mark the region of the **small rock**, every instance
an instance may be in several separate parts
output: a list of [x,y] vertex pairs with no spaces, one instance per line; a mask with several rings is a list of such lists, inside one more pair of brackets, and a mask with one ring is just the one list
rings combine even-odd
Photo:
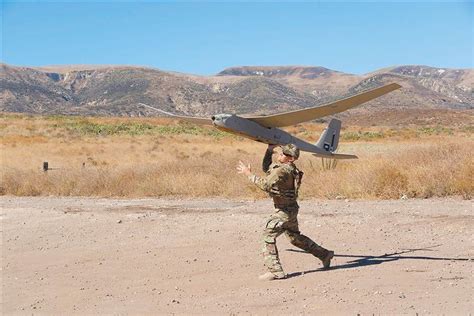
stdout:
[[117,220],[117,222],[118,224],[122,223],[122,220],[118,219],[120,220]]

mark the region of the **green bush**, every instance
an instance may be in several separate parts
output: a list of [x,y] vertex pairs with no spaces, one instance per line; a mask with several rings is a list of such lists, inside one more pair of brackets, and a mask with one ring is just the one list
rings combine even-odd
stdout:
[[144,135],[177,135],[181,134],[194,135],[200,135],[218,137],[222,137],[226,134],[215,129],[204,128],[190,124],[166,125],[154,125],[147,123],[136,122],[116,123],[98,123],[92,122],[86,119],[68,119],[66,120],[59,120],[51,126],[54,128],[64,128],[71,133],[82,136],[102,136],[125,135],[135,136]]
[[437,127],[422,127],[417,130],[418,134],[433,135],[453,135],[453,129],[439,126],[435,126]]
[[382,131],[378,132],[366,131],[360,131],[356,132],[346,132],[341,135],[341,139],[344,140],[350,141],[363,140],[367,140],[380,139],[385,137],[384,133]]

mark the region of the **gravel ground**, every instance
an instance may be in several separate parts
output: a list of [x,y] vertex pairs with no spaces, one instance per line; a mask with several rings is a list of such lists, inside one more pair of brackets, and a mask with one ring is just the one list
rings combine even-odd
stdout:
[[273,210],[270,200],[248,201],[213,199],[111,199],[45,197],[23,198],[5,196],[0,198],[2,231],[2,309],[4,315],[19,314],[284,314],[468,314],[474,312],[473,287],[473,201],[456,199],[400,200],[387,201],[307,200],[300,203],[300,230],[322,245],[337,252],[331,269],[323,272],[320,262],[309,254],[297,250],[282,236],[277,240],[281,259],[289,279],[268,282],[259,281],[257,276],[265,271],[260,253],[260,237],[265,220]]

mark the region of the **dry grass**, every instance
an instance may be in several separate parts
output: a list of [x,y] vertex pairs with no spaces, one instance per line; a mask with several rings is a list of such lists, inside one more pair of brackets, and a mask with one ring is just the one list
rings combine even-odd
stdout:
[[[238,198],[264,198],[264,194],[250,184],[244,176],[235,174],[238,160],[249,161],[258,173],[265,145],[210,129],[180,124],[164,119],[76,118],[66,117],[37,117],[4,115],[0,122],[2,161],[1,193],[15,195],[61,195],[137,197],[158,196],[190,196],[194,197],[215,196]],[[436,126],[395,129],[376,127],[366,128],[350,127],[343,130],[341,152],[355,153],[361,158],[354,161],[340,161],[335,169],[323,170],[321,160],[307,153],[303,154],[297,165],[305,172],[301,198],[376,198],[425,197],[461,195],[465,198],[472,198],[474,191],[474,143],[471,127],[448,128]],[[324,127],[320,124],[304,124],[288,130],[307,140],[315,141]],[[52,170],[44,173],[41,169],[43,161],[48,161]]]

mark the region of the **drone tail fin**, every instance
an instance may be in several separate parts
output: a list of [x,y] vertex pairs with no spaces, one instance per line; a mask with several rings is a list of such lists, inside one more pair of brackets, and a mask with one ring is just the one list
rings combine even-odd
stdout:
[[315,145],[317,147],[323,151],[327,152],[329,157],[325,156],[328,158],[339,159],[355,159],[358,157],[354,155],[344,154],[335,154],[338,146],[341,127],[341,121],[336,119],[331,119],[331,120],[328,126],[323,132],[318,141]]
[[334,153],[336,150],[338,145],[341,126],[341,121],[336,119],[331,119],[331,120],[327,128],[323,132],[320,137],[318,141],[315,145],[321,149],[328,152]]

